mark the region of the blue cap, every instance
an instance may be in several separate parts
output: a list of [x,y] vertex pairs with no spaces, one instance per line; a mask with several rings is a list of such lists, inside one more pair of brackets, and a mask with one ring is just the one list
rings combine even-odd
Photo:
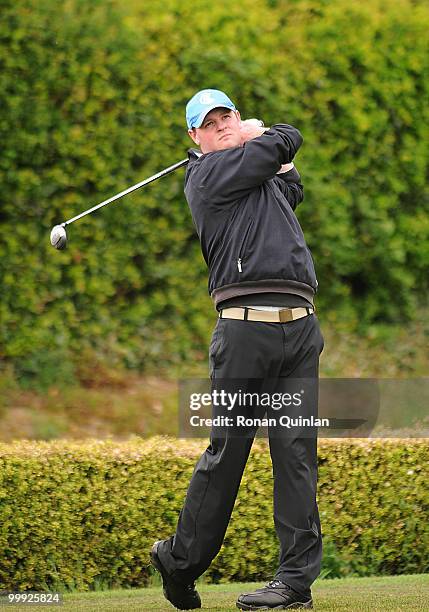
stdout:
[[214,89],[205,89],[198,92],[191,98],[186,107],[186,116],[187,124],[189,129],[200,127],[206,115],[213,109],[221,107],[227,108],[232,110],[236,110],[235,106],[228,96],[222,91]]

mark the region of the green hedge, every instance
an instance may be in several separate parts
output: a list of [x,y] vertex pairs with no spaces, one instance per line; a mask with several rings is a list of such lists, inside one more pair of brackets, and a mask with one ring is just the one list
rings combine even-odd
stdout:
[[[19,442],[0,446],[0,590],[44,589],[48,586],[86,590],[100,584],[119,587],[134,587],[146,585],[150,574],[148,553],[155,538],[169,537],[173,533],[193,467],[204,446],[201,442],[158,437],[145,441],[135,439],[123,443],[94,441],[83,444],[59,441],[53,443]],[[335,551],[338,575],[350,573],[357,575],[419,573],[429,571],[427,553],[429,545],[427,473],[429,444],[427,440],[414,441],[322,440],[319,444],[319,506],[325,543],[326,560]],[[270,577],[276,568],[278,550],[272,518],[272,473],[266,441],[258,441],[252,450],[223,547],[205,576],[215,582],[262,580]]]
[[373,0],[356,5],[346,0],[245,1],[226,5],[200,0],[191,7],[178,0],[123,3],[116,0],[22,0],[3,0],[0,28],[0,177],[2,188],[0,239],[0,364],[13,364],[20,381],[47,386],[54,381],[73,382],[81,355],[136,369],[203,360],[214,310],[206,292],[206,272],[182,190],[183,170],[70,227],[70,248],[61,254],[49,246],[49,228],[183,157],[190,144],[184,125],[184,105],[197,88],[212,86],[226,89],[246,116],[260,116],[268,123],[286,121],[298,126],[306,141],[297,161],[305,186],[305,201],[297,212],[314,255],[320,283],[319,309],[321,317],[340,316],[365,323],[418,317],[416,303],[427,301],[429,252],[428,193],[427,189],[428,103],[427,3],[413,0]]

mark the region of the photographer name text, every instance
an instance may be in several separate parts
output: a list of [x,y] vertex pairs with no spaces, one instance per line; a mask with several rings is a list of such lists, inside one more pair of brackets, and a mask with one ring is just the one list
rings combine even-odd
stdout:
[[229,416],[219,416],[212,418],[206,418],[196,415],[192,415],[189,420],[191,427],[275,427],[279,426],[289,429],[297,427],[329,427],[329,419],[325,418],[317,418],[312,416],[308,418],[300,416],[296,417],[291,417],[286,415],[282,415],[278,418],[268,417],[259,418],[253,417],[247,417],[243,415]]

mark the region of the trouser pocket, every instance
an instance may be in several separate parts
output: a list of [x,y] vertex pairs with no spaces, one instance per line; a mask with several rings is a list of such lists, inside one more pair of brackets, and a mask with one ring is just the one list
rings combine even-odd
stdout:
[[215,327],[213,332],[209,348],[209,375],[211,379],[215,377],[215,371],[219,363],[220,355],[223,346],[224,334],[224,326],[225,320],[221,319],[218,319]]

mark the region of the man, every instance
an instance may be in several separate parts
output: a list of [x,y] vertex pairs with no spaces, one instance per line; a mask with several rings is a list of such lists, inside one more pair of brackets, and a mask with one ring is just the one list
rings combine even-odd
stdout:
[[[314,311],[313,299],[317,284],[312,258],[294,211],[303,198],[303,187],[292,161],[302,142],[301,134],[291,125],[277,124],[269,128],[241,121],[240,114],[231,100],[222,91],[207,89],[197,93],[188,103],[186,113],[189,135],[200,148],[202,156],[191,150],[185,181],[185,192],[209,270],[209,291],[219,315],[209,351],[210,373],[213,390],[229,382],[235,390],[246,380],[262,389],[267,382],[275,390],[293,379],[317,381],[319,356],[323,348],[323,339]],[[243,472],[257,428],[251,426],[241,433],[227,428],[213,428],[209,446],[196,465],[174,537],[154,543],[151,554],[152,564],[161,572],[165,597],[179,609],[200,608],[202,603],[193,583],[208,567],[220,549],[232,511]],[[237,606],[243,610],[312,608],[310,586],[319,574],[322,551],[320,524],[316,498],[317,466],[317,441],[315,435],[306,436],[300,428],[296,434],[278,435],[278,427],[268,431],[274,479],[274,521],[280,545],[279,567],[273,579],[264,588],[238,597]],[[309,392],[308,414],[317,415],[317,393]],[[213,406],[213,417],[220,412]]]

